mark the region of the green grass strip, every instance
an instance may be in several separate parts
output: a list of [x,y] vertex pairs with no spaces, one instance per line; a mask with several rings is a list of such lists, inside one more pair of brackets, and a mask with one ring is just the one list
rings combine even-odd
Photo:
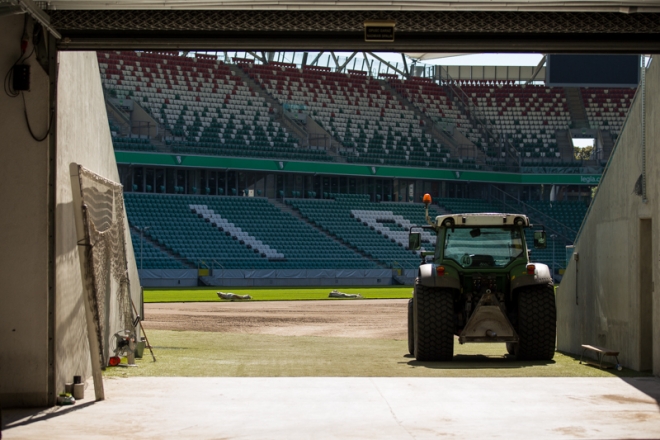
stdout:
[[330,291],[335,289],[345,293],[359,293],[366,299],[406,299],[412,297],[412,286],[362,287],[333,287],[329,286],[321,288],[242,288],[220,287],[178,288],[144,288],[144,303],[186,302],[206,302],[221,301],[216,294],[217,291],[230,292],[240,295],[250,295],[253,301],[284,301],[307,300],[346,300],[344,299],[328,298]]
[[604,370],[579,363],[579,358],[557,352],[552,361],[520,361],[506,354],[505,343],[455,344],[455,356],[452,362],[419,362],[408,354],[407,341],[378,339],[306,336],[286,336],[234,333],[152,330],[147,330],[158,362],[153,362],[148,350],[144,350],[144,358],[137,360],[137,368],[108,367],[104,373],[106,377],[166,376],[201,377],[351,377],[613,377],[652,376],[626,369],[620,372],[612,369]]

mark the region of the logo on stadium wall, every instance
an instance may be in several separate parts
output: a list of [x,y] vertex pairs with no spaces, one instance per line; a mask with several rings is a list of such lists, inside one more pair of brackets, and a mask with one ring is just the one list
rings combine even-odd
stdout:
[[580,181],[581,183],[592,184],[597,184],[600,182],[601,176],[580,176]]
[[181,164],[182,162],[182,156],[176,156],[176,160],[178,164]]

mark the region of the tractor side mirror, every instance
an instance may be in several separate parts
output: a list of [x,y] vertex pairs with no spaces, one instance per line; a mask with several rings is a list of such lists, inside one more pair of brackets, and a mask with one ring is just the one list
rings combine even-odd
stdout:
[[421,247],[421,233],[419,232],[411,232],[409,235],[409,249],[412,250],[419,250]]
[[535,231],[534,234],[534,248],[539,249],[544,249],[547,247],[546,232],[544,231]]

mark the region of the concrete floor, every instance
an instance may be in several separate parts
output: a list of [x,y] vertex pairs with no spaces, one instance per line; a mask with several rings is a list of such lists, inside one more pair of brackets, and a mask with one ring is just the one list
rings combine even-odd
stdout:
[[163,439],[218,439],[260,438],[269,439],[322,438],[400,439],[447,438],[505,438],[509,439],[550,438],[660,438],[660,378],[349,378],[179,378],[147,377],[105,380],[107,401],[92,403],[93,390],[90,385],[86,391],[88,398],[77,402],[75,406],[41,411],[3,410],[3,439],[114,439],[118,438]]

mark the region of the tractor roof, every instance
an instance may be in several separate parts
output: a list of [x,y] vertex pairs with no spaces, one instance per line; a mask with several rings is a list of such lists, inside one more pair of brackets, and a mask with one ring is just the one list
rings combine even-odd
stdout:
[[437,216],[435,222],[437,226],[441,226],[445,225],[447,221],[453,222],[454,226],[458,227],[463,226],[488,226],[511,225],[519,224],[525,227],[529,227],[530,225],[529,218],[523,214],[497,213],[464,213],[462,214],[450,214]]

